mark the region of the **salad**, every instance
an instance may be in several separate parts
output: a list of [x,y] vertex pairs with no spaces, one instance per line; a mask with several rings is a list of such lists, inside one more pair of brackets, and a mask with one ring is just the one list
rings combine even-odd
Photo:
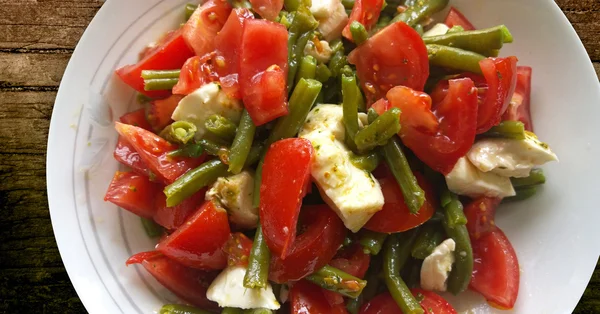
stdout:
[[457,313],[439,292],[458,294],[469,289],[482,295],[493,308],[511,309],[517,300],[520,276],[518,258],[508,238],[494,222],[496,209],[503,203],[530,198],[546,180],[540,165],[558,158],[534,133],[530,113],[531,67],[518,65],[517,56],[498,57],[502,46],[514,39],[505,25],[478,30],[454,7],[441,24],[430,17],[445,8],[449,0],[230,0],[209,0],[199,5],[185,5],[186,22],[141,51],[138,63],[117,69],[116,76],[137,91],[143,108],[126,114],[114,125],[120,137],[113,156],[129,170],[116,172],[104,199],[139,216],[149,236],[158,239],[154,250],[133,255],[125,264],[139,264],[181,300],[181,304],[165,304],[159,313]]

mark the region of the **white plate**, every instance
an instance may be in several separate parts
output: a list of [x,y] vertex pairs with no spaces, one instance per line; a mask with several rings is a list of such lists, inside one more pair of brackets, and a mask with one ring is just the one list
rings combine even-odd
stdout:
[[[166,302],[177,300],[139,267],[125,267],[125,260],[134,253],[152,249],[154,243],[146,237],[137,217],[101,200],[118,164],[111,156],[118,137],[111,122],[134,107],[134,92],[113,77],[113,71],[120,66],[134,62],[141,48],[167,30],[175,28],[183,19],[183,5],[190,0],[123,0],[106,2],[86,31],[76,49],[64,75],[54,108],[49,137],[47,160],[47,186],[53,226],[62,258],[72,282],[88,311],[92,313],[152,313]],[[568,21],[554,2],[549,0],[477,0],[451,1],[479,28],[505,23],[515,36],[515,43],[504,47],[503,55],[516,54],[521,64],[533,66],[532,106],[535,128],[539,136],[550,144],[562,161],[545,167],[548,181],[544,188],[530,200],[508,206],[503,205],[498,213],[498,222],[513,243],[518,255],[522,271],[520,294],[515,309],[517,313],[570,313],[583,293],[598,258],[600,233],[599,183],[600,129],[600,90],[597,77],[582,44]],[[490,312],[484,305],[477,312]],[[460,309],[470,306],[460,303]],[[476,303],[482,299],[474,297]]]

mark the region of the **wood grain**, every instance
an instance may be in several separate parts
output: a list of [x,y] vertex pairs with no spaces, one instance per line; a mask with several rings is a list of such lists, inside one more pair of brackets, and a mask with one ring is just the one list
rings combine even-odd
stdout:
[[[74,290],[64,269],[53,235],[48,209],[45,181],[45,155],[49,124],[56,92],[70,55],[87,26],[103,3],[97,0],[0,0],[0,272],[0,313],[81,313],[85,311]],[[596,71],[600,76],[600,0],[556,0],[581,38],[593,63]],[[600,313],[600,270],[597,269],[575,313]]]

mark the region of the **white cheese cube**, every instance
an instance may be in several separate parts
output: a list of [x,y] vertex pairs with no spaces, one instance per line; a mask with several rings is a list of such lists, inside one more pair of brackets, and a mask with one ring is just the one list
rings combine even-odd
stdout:
[[511,183],[510,178],[502,176],[489,172],[480,172],[465,156],[458,160],[453,169],[450,173],[446,175],[446,182],[450,191],[460,195],[465,195],[474,198],[483,196],[492,197],[499,197],[501,198],[515,195],[515,191]]
[[455,259],[454,255],[455,247],[455,241],[452,239],[447,239],[437,246],[431,254],[424,259],[421,269],[420,277],[421,283],[421,288],[431,291],[446,291],[447,287],[447,279]]
[[227,177],[220,177],[217,180],[206,193],[206,199],[216,201],[216,203],[222,205],[228,212],[230,221],[240,227],[247,229],[256,228],[258,221],[258,208],[254,208],[253,202],[254,176],[252,172],[246,170],[238,174]]

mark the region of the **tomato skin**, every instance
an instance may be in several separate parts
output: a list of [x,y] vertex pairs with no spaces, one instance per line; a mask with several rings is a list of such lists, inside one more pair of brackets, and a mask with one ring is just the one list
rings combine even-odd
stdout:
[[288,33],[285,27],[281,24],[263,20],[247,19],[244,24],[244,29],[241,43],[239,80],[244,104],[255,125],[259,126],[286,114],[288,110],[286,101],[287,97],[286,81],[288,69],[288,60],[287,43]]
[[165,287],[175,294],[184,301],[200,308],[214,310],[218,309],[218,305],[206,298],[206,292],[210,284],[216,276],[217,272],[210,272],[186,267],[168,258],[158,251],[152,251],[139,253],[129,258],[126,264],[140,264],[158,281]]
[[301,280],[293,284],[290,290],[291,313],[312,314],[344,314],[348,313],[343,303],[334,305],[330,304],[323,293],[323,289],[316,285],[305,280]]
[[116,160],[122,164],[131,168],[135,172],[139,174],[150,178],[152,176],[152,172],[141,158],[139,154],[131,144],[121,136],[119,136],[117,144],[114,151],[113,155]]
[[463,27],[466,31],[470,30],[474,30],[476,29],[464,15],[457,9],[453,7],[451,7],[451,8],[447,15],[444,23],[449,27],[451,28],[454,26],[459,26]]
[[426,200],[417,214],[411,214],[405,203],[400,187],[395,179],[390,176],[384,178],[378,179],[383,193],[385,202],[383,208],[370,219],[364,227],[369,230],[378,232],[387,233],[403,232],[421,225],[427,221],[432,217],[436,207],[435,198],[432,187],[420,173],[414,172],[419,184],[425,192],[426,196]]
[[284,4],[284,0],[250,0],[253,10],[259,14],[262,17],[267,20],[273,21],[277,18],[279,13],[282,9]]
[[145,109],[141,109],[131,112],[130,112],[120,117],[119,120],[123,123],[135,126],[142,128],[146,130],[151,130],[152,128],[146,117]]
[[212,201],[206,201],[200,209],[173,233],[163,240],[157,246],[157,250],[166,256],[186,266],[201,269],[221,269],[225,268],[227,263],[225,254],[222,248],[230,236],[230,230],[226,211],[222,209],[217,208]]
[[155,212],[154,204],[152,200],[154,195],[161,192],[161,186],[154,183],[150,182],[148,178],[132,172],[121,172],[117,171],[112,180],[104,197],[104,201],[108,201],[141,217],[152,219]]
[[504,120],[520,121],[524,123],[525,130],[533,131],[533,127],[530,110],[531,77],[532,73],[532,68],[527,66],[517,66],[517,81],[515,91],[512,97],[509,105],[502,118]]
[[177,30],[166,37],[160,46],[147,53],[145,57],[136,64],[132,65],[127,65],[120,68],[115,72],[123,81],[137,91],[151,98],[161,98],[170,95],[170,91],[144,91],[144,81],[141,75],[142,70],[159,70],[176,69],[180,68],[188,58],[194,55],[193,51],[189,48],[183,38],[181,30]]
[[271,259],[269,279],[277,283],[299,280],[310,274],[329,263],[334,256],[341,245],[345,236],[346,230],[342,222],[336,214],[326,205],[319,205],[315,206],[307,206],[303,208],[300,214],[300,220],[305,227],[305,232],[297,236],[290,253],[285,260],[274,254]]
[[297,138],[291,138],[278,141],[272,144],[265,155],[262,171],[262,181],[260,189],[260,198],[259,211],[262,230],[267,244],[273,254],[285,259],[292,249],[296,236],[296,228],[302,200],[306,193],[306,186],[310,179],[310,172],[314,150],[309,140]]
[[204,156],[197,158],[172,158],[167,156],[168,152],[176,149],[177,147],[171,144],[157,135],[151,132],[138,127],[115,122],[115,127],[117,131],[136,151],[144,162],[157,177],[161,182],[170,183],[174,181],[180,176],[189,170],[198,166],[203,162]]
[[[412,294],[417,298],[425,314],[457,314],[456,310],[444,299],[440,296],[433,292],[420,289],[411,289]],[[389,293],[385,292],[376,296],[361,307],[359,314],[401,314],[403,313],[395,301]]]
[[168,230],[174,230],[178,228],[197,211],[199,207],[203,204],[207,188],[203,188],[179,204],[173,207],[166,207],[166,196],[161,192],[156,194],[154,201],[156,209],[154,216],[154,221]]
[[502,116],[509,106],[511,98],[515,90],[517,78],[517,58],[513,56],[505,58],[487,58],[480,61],[480,65],[487,84],[487,91],[486,96],[483,102],[479,107],[477,115],[477,134],[483,133],[500,122]]
[[364,278],[365,275],[370,263],[370,255],[365,253],[360,244],[355,244],[350,247],[340,250],[332,260],[329,264],[347,273],[359,278]]
[[227,266],[241,266],[248,267],[248,260],[253,243],[247,236],[240,232],[236,232],[231,234],[229,238],[225,244],[223,249],[227,255]]
[[348,23],[343,30],[342,34],[346,38],[351,41],[353,41],[352,35],[350,31],[350,26],[353,21],[358,21],[364,26],[367,31],[370,31],[376,23],[379,18],[383,6],[384,0],[356,0],[352,9],[352,11],[349,17]]
[[224,0],[208,0],[196,9],[190,18],[182,28],[182,35],[189,47],[191,47],[197,56],[202,56],[215,50],[215,44],[214,39],[225,23],[231,11],[231,6]]
[[363,90],[370,104],[381,98],[393,87],[401,85],[417,90],[422,91],[429,74],[429,64],[427,51],[424,42],[416,31],[403,22],[397,22],[389,25],[371,37],[349,54],[348,61],[356,66],[358,75]]
[[172,121],[171,117],[179,102],[184,96],[178,95],[172,95],[168,97],[163,99],[158,99],[151,101],[148,113],[148,120],[152,128],[149,130],[153,130],[159,132],[171,123]]
[[178,82],[172,89],[172,94],[183,95],[187,95],[193,92],[204,84],[216,81],[218,81],[219,77],[216,71],[214,63],[214,53],[210,53],[203,56],[195,56],[188,59],[183,66],[181,70]]
[[495,214],[497,206],[501,203],[501,199],[495,198],[481,197],[483,198],[476,199],[467,205],[464,211],[468,222],[467,227],[470,237],[474,239],[478,239],[483,236],[499,228],[495,224]]

